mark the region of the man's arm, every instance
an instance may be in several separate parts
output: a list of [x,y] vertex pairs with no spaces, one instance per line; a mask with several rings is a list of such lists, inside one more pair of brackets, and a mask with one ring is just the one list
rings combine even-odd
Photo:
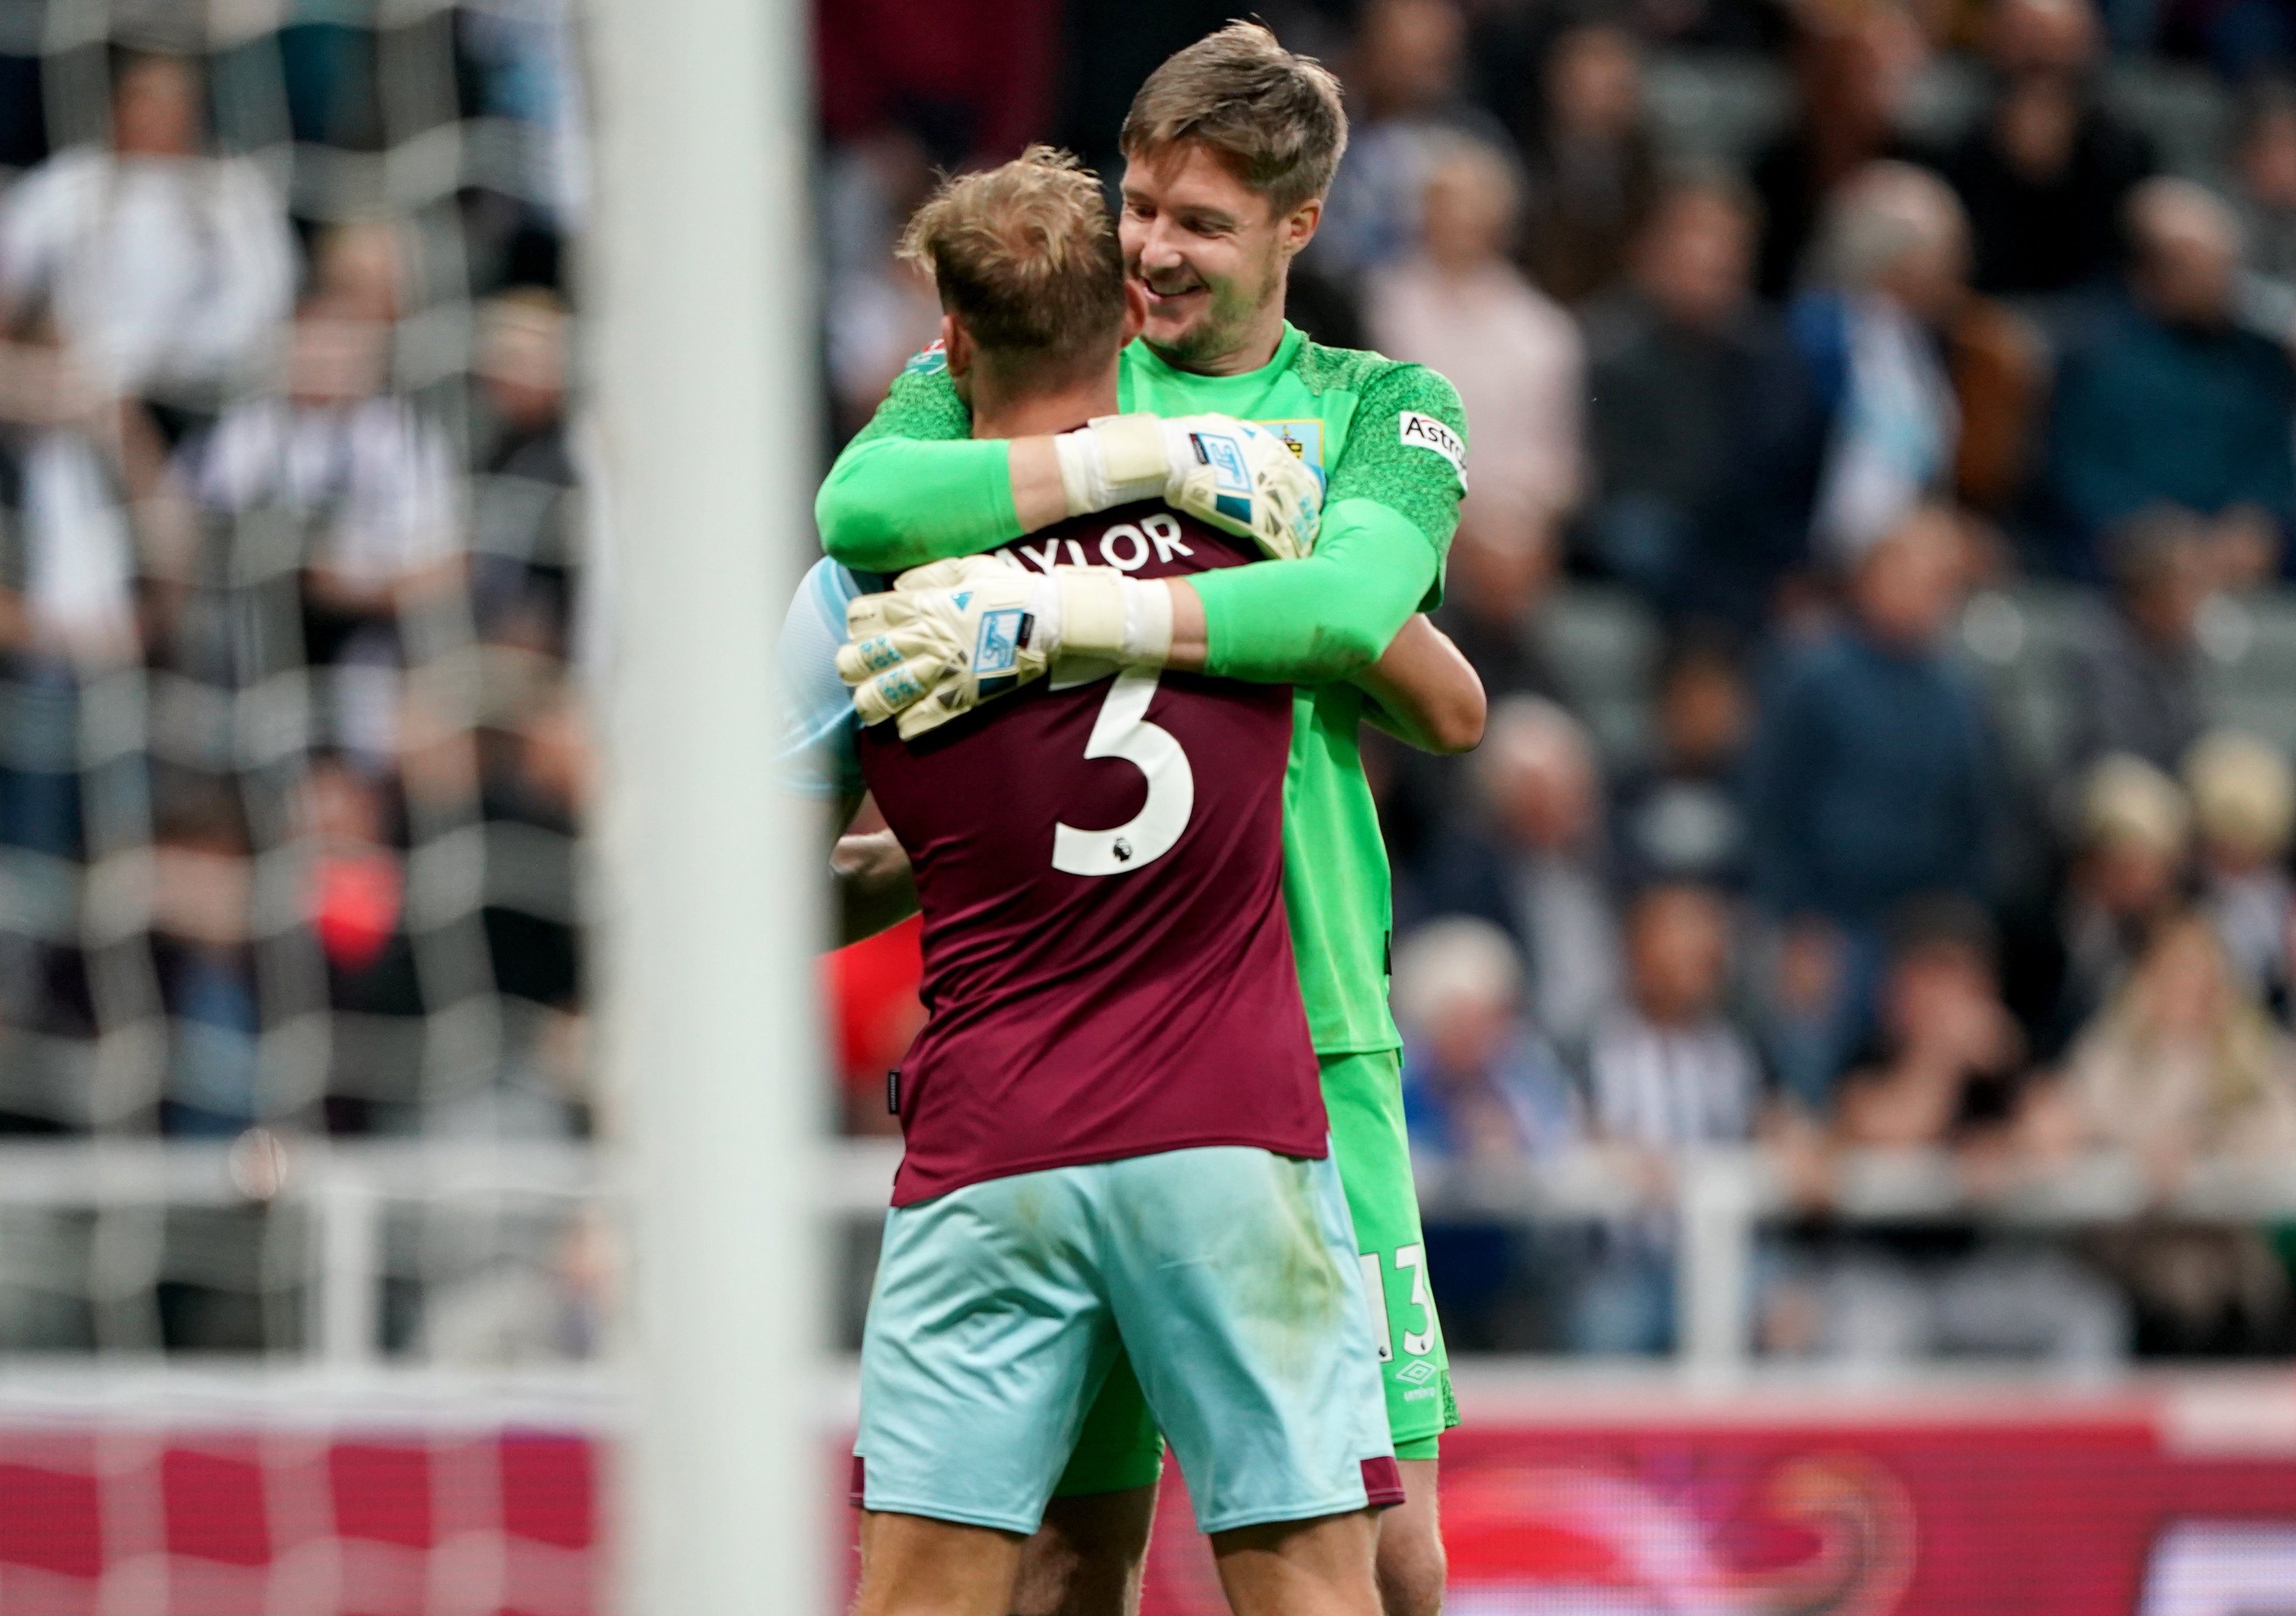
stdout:
[[830,823],[834,839],[829,863],[837,889],[840,947],[882,932],[917,912],[921,906],[907,854],[890,828],[865,833],[849,832],[863,799],[849,793],[840,796]]
[[1259,682],[1314,682],[1356,676],[1380,658],[1407,619],[1440,603],[1441,564],[1455,531],[1464,487],[1465,419],[1456,390],[1436,372],[1411,365],[1393,367],[1365,388],[1326,492],[1320,537],[1311,556],[1280,567],[1254,566],[1198,575],[1188,581],[1202,602],[1206,621],[1205,672]]
[[[1333,470],[1315,553],[1281,566],[1226,569],[1173,586],[1175,650],[1164,665],[1263,683],[1317,682],[1356,676],[1377,660],[1411,614],[1439,599],[1440,563],[1456,524],[1466,423],[1455,389],[1423,366],[1396,366],[1366,389],[1340,464]],[[864,434],[841,455],[816,504],[825,549],[846,564],[885,570],[990,549],[1020,535],[1013,456],[1035,459],[1037,440],[948,442],[970,426],[945,371],[924,364],[906,372]],[[1019,492],[1050,505],[1041,466]],[[1201,602],[1202,634],[1193,646],[1183,636]]]
[[774,764],[784,789],[822,800],[839,907],[838,941],[848,944],[886,929],[916,910],[918,904],[907,857],[890,830],[847,835],[866,796],[855,749],[856,719],[848,693],[834,671],[834,655],[844,636],[845,607],[863,586],[826,559],[809,570],[791,599],[776,648],[778,699],[783,710],[783,739]]
[[1015,508],[1006,441],[972,439],[971,415],[935,349],[910,360],[868,423],[839,456],[816,496],[816,514],[824,550],[832,559],[850,568],[890,573],[937,559],[980,553],[1020,537],[1024,531]]
[[1375,664],[1354,681],[1378,704],[1365,713],[1366,722],[1414,748],[1439,755],[1471,751],[1482,738],[1487,713],[1487,696],[1474,669],[1455,644],[1423,615],[1414,615]]
[[[981,553],[1054,522],[1147,498],[1161,498],[1226,531],[1251,538],[1266,554],[1290,559],[1311,541],[1322,488],[1275,436],[1233,418],[1209,414],[1163,416],[1144,413],[1103,418],[1062,434],[972,441],[963,402],[930,353],[906,371],[870,425],[833,466],[816,498],[816,521],[832,559],[877,570],[898,570]],[[1229,480],[1240,466],[1242,492]]]

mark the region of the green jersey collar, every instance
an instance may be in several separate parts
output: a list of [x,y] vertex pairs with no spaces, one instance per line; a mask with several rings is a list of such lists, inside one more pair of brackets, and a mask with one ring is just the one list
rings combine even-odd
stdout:
[[1143,339],[1136,339],[1126,352],[1126,360],[1151,380],[1182,384],[1193,390],[1204,390],[1205,402],[1209,406],[1218,390],[1230,390],[1247,396],[1256,396],[1271,382],[1291,368],[1306,340],[1305,334],[1286,319],[1283,335],[1270,361],[1253,371],[1229,375],[1210,375],[1179,369],[1167,363]]

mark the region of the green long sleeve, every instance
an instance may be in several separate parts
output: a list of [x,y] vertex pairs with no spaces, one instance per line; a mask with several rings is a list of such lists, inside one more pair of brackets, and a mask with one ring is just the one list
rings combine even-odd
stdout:
[[1011,492],[1008,444],[971,439],[971,417],[936,348],[911,360],[865,429],[841,453],[817,495],[816,513],[824,551],[836,562],[859,570],[890,573],[939,559],[983,552],[1022,536]]
[[1008,444],[1002,440],[927,441],[889,437],[851,446],[840,456],[816,497],[816,515],[825,553],[849,568],[889,574],[942,558],[978,554],[1022,536],[1011,492]]
[[1226,569],[1196,574],[1188,580],[1203,603],[1207,627],[1207,673],[1265,683],[1315,683],[1349,677],[1378,659],[1435,583],[1439,564],[1437,550],[1419,527],[1394,510],[1368,499],[1351,497],[1325,511],[1321,539],[1312,555],[1300,561]]

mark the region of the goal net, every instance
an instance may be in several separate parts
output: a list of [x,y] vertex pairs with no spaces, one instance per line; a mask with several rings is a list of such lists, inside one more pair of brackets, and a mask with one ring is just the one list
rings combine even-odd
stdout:
[[[739,1511],[797,1456],[735,1392],[717,1428],[690,1416],[710,1384],[677,1342],[751,1354],[761,1331],[709,1319],[720,1291],[756,1313],[757,1271],[695,1241],[760,1138],[799,1159],[812,1066],[803,1027],[808,915],[722,853],[736,834],[767,846],[775,810],[679,751],[668,709],[692,709],[760,772],[766,689],[741,671],[797,570],[793,537],[698,472],[690,496],[725,513],[698,537],[644,475],[620,475],[651,442],[762,380],[679,394],[702,346],[660,333],[680,276],[644,264],[710,213],[638,146],[729,103],[763,127],[776,111],[701,69],[697,27],[757,62],[795,11],[707,5],[619,54],[599,48],[638,8],[554,0],[396,1],[373,7],[18,6],[0,16],[0,1613],[550,1612],[623,1608],[623,1570],[676,1538],[681,1474]],[[609,559],[638,529],[696,570],[740,546],[766,558],[723,580],[747,620],[676,610],[656,563]],[[802,1282],[780,1288],[783,1382],[808,1373],[809,1308]],[[599,173],[621,162],[620,240],[599,239]],[[722,1109],[742,1053],[773,1111]],[[720,865],[715,884],[668,877],[663,844]],[[777,183],[801,184],[801,142],[775,129]],[[745,1171],[793,1199],[799,1175],[753,1156]],[[601,287],[614,288],[622,337],[601,340]],[[728,1019],[740,986],[780,1021]],[[780,956],[754,946],[770,909],[789,939]],[[747,1470],[718,1463],[737,1440],[770,1450]],[[709,1556],[654,1552],[705,1582]],[[641,827],[608,859],[608,822]],[[610,480],[629,522],[607,533]]]

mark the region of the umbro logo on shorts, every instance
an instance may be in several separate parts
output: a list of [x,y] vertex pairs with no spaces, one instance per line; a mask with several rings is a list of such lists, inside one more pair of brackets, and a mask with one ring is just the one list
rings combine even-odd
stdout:
[[1434,1377],[1438,1371],[1433,1366],[1424,1360],[1415,1361],[1395,1372],[1396,1379],[1415,1385],[1421,1385]]

